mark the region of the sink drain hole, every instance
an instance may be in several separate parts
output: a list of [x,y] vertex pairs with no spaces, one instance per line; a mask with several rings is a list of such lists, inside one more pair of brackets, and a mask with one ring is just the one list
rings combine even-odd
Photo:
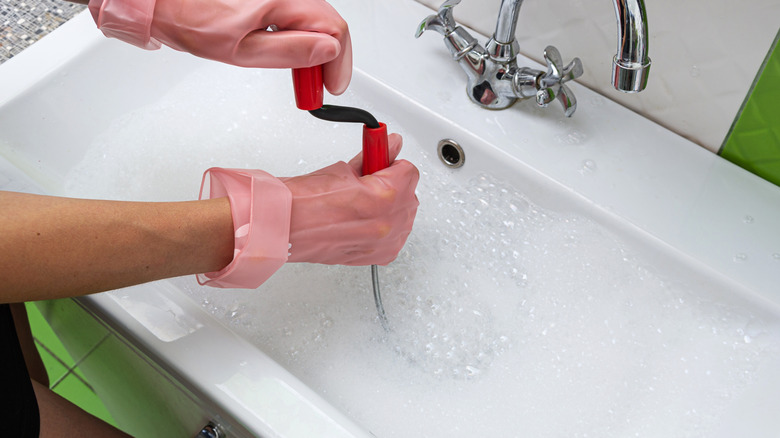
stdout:
[[465,161],[465,155],[463,150],[459,144],[455,141],[450,139],[444,139],[438,142],[438,155],[442,162],[448,167],[455,168],[461,167]]

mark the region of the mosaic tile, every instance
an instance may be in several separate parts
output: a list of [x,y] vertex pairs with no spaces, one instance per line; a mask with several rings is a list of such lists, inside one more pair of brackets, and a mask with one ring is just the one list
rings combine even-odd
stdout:
[[0,63],[6,61],[85,9],[86,6],[59,0],[27,0],[23,1],[11,0],[0,0]]

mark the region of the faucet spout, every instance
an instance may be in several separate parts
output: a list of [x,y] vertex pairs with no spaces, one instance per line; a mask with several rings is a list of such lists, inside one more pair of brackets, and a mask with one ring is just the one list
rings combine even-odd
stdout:
[[[613,59],[612,84],[617,90],[632,93],[644,90],[647,84],[651,62],[648,56],[648,34],[646,10],[643,0],[613,0],[617,21],[617,36],[618,42],[617,53]],[[492,47],[494,46],[507,47],[515,45],[515,33],[520,8],[524,0],[502,0],[500,7],[495,32],[492,40],[488,45],[488,52],[494,55],[503,52]]]
[[502,0],[500,7],[496,27],[493,39],[499,43],[504,44],[510,44],[515,38],[516,25],[518,20],[519,10],[524,0]]
[[612,82],[614,87],[618,90],[630,93],[640,92],[646,88],[651,61],[648,55],[648,42],[649,42],[646,12],[644,0],[613,0],[618,26],[618,40],[617,53],[613,60]]

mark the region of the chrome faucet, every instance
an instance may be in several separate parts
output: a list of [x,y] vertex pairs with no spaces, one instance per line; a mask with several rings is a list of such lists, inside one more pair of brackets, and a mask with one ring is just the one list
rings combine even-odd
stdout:
[[[502,0],[494,35],[483,48],[467,31],[456,23],[453,17],[453,9],[462,0],[447,0],[440,7],[437,14],[426,17],[417,28],[416,37],[420,37],[425,30],[433,30],[443,35],[446,47],[468,76],[467,92],[471,100],[481,106],[492,109],[503,109],[512,105],[515,101],[535,97],[537,104],[544,107],[556,99],[562,104],[566,116],[571,116],[576,109],[576,97],[564,83],[583,75],[582,62],[577,57],[564,67],[560,52],[554,46],[547,46],[544,52],[547,72],[516,65],[519,46],[515,36],[517,21],[522,0]],[[617,90],[631,93],[641,91],[646,87],[651,60],[648,56],[648,37],[646,12],[643,0],[613,0],[618,22],[618,51],[613,60],[612,83]]]

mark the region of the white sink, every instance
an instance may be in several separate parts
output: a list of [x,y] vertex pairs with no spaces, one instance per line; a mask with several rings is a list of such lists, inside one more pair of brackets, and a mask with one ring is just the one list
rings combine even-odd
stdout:
[[[384,332],[376,317],[367,268],[287,265],[257,291],[202,289],[189,277],[79,298],[78,303],[209,409],[233,436],[775,436],[780,424],[770,407],[780,388],[780,232],[780,189],[581,86],[572,85],[580,106],[570,120],[555,106],[543,110],[526,101],[498,113],[477,108],[464,96],[465,79],[437,36],[413,37],[416,24],[431,11],[412,1],[380,2],[331,1],[349,22],[355,46],[355,76],[345,96],[326,96],[326,103],[364,107],[405,137],[403,156],[421,169],[419,218],[407,245],[395,262],[379,271],[391,332]],[[129,200],[187,200],[196,198],[202,171],[211,166],[261,168],[279,176],[307,173],[358,152],[360,127],[320,121],[294,108],[289,70],[242,70],[171,51],[145,52],[102,37],[84,13],[0,68],[0,189]],[[436,155],[441,139],[457,140],[465,152],[465,165],[447,169]],[[121,425],[138,423],[113,411]]]

